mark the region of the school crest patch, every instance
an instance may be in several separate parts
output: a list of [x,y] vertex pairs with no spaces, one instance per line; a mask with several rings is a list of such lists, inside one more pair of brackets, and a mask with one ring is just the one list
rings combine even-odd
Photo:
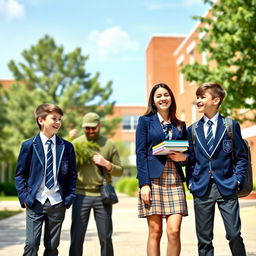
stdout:
[[229,153],[232,152],[232,141],[230,140],[223,140],[223,150],[225,153]]
[[62,161],[60,171],[61,169],[61,173],[66,174],[68,173],[68,161]]

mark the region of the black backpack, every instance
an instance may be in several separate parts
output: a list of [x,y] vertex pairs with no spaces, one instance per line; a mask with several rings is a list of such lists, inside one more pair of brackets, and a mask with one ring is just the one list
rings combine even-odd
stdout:
[[[238,197],[244,197],[248,195],[249,195],[253,188],[253,175],[252,171],[251,154],[250,147],[248,141],[244,139],[244,144],[245,144],[248,155],[248,163],[246,175],[244,181],[242,185],[241,183],[241,189],[237,192]],[[230,118],[225,118],[224,120],[224,124],[226,127],[228,135],[232,141],[232,146],[234,141],[233,134],[232,119]],[[193,145],[195,145],[195,129],[197,126],[198,122],[195,122],[192,126],[192,137]],[[235,156],[233,155],[232,154],[233,162],[235,162]]]
[[[242,185],[241,183],[241,188],[238,192],[238,197],[244,197],[248,195],[249,195],[253,188],[253,175],[252,171],[251,154],[250,147],[248,141],[244,139],[245,140],[243,140],[247,150],[248,156],[248,163],[246,175],[244,181]],[[230,118],[225,118],[224,121],[228,134],[232,141],[232,142],[234,141],[233,134],[232,119]],[[233,154],[233,161],[235,161],[235,158]]]

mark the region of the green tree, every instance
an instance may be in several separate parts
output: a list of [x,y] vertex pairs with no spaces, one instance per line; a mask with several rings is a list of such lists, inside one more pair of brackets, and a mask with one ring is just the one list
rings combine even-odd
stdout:
[[[206,34],[199,43],[199,52],[205,52],[208,56],[208,63],[204,65],[197,62],[193,64],[185,65],[182,71],[188,81],[194,81],[200,84],[207,82],[217,82],[224,86],[228,95],[221,108],[222,114],[231,115],[242,122],[246,119],[240,117],[232,110],[237,109],[255,109],[256,107],[256,52],[256,0],[223,0],[217,1],[204,0],[205,3],[210,5],[211,9],[211,17],[194,17],[204,24],[199,31]],[[251,120],[256,120],[254,116]]]
[[[99,80],[99,72],[92,76],[87,72],[85,66],[88,56],[83,56],[79,47],[66,55],[63,46],[57,46],[53,38],[46,35],[28,50],[24,50],[22,54],[24,61],[17,64],[12,59],[8,65],[16,81],[6,92],[6,97],[5,104],[7,111],[7,117],[9,124],[5,128],[6,132],[11,136],[7,137],[9,146],[13,147],[16,153],[21,141],[35,135],[38,131],[33,115],[34,110],[37,105],[48,102],[56,104],[64,110],[63,126],[60,132],[62,136],[67,136],[69,130],[73,128],[80,129],[83,115],[89,111],[95,111],[103,118],[108,114],[112,114],[115,102],[109,100],[112,90],[112,83],[110,80],[104,87],[100,86]],[[104,132],[108,134],[117,126],[119,119],[111,119],[104,123]]]
[[11,153],[6,143],[3,143],[7,135],[5,131],[4,132],[4,128],[8,123],[8,121],[6,117],[6,108],[4,103],[5,101],[5,97],[4,90],[1,84],[0,85],[0,121],[1,119],[0,126],[0,142],[1,140],[0,147],[0,161],[2,161],[12,157],[11,154]]

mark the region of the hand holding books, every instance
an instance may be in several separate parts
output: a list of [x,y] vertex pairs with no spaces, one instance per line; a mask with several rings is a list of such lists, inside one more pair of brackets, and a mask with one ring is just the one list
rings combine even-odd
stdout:
[[185,162],[187,159],[187,154],[186,156],[183,152],[177,151],[172,151],[169,155],[168,153],[168,157],[172,160],[176,162]]

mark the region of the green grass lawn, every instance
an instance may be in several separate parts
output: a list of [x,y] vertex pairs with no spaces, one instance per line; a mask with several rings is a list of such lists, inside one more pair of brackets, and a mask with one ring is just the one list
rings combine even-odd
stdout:
[[7,210],[0,210],[0,220],[5,219],[3,218],[7,218],[22,212],[21,210],[15,210],[11,211]]
[[18,201],[18,197],[16,196],[0,196],[0,201]]
[[[22,212],[22,210],[0,210],[0,220],[6,218],[7,218]],[[0,196],[0,201],[18,201],[18,200],[17,196]]]

